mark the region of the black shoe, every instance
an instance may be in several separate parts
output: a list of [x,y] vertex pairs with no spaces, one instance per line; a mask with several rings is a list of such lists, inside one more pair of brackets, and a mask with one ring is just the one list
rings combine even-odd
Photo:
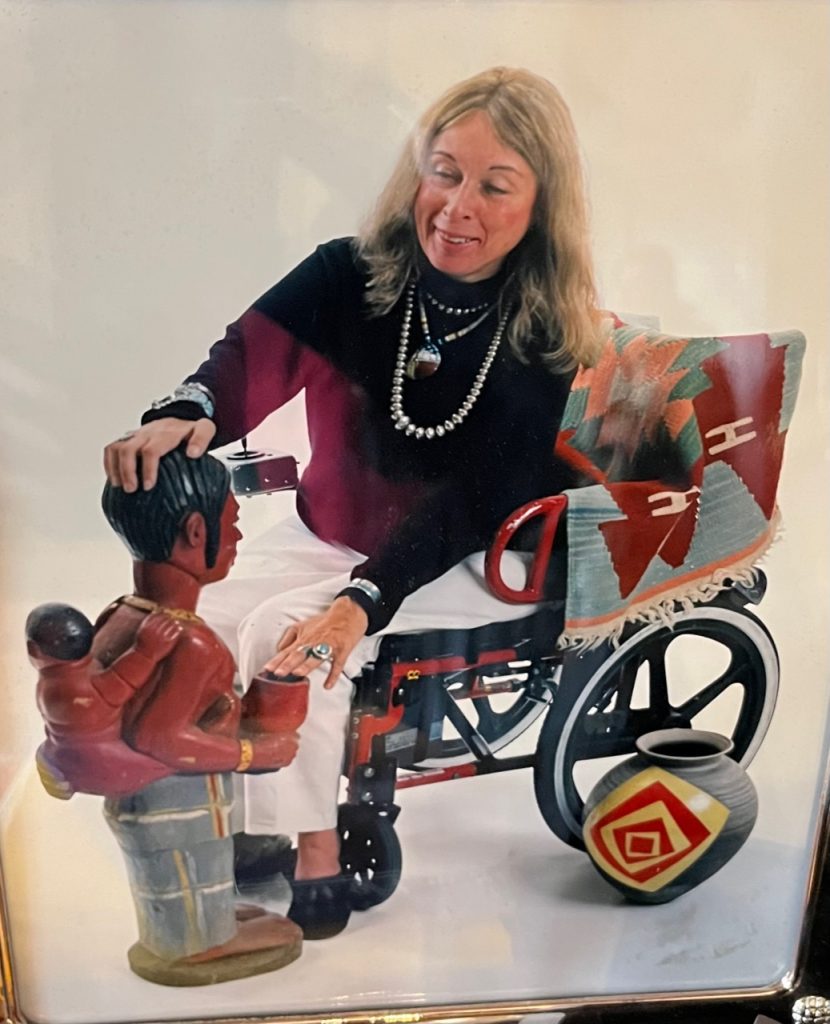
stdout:
[[344,930],[349,920],[352,908],[351,901],[352,878],[341,874],[318,879],[296,880],[291,882],[293,898],[286,916],[301,927],[305,939],[313,940],[329,938]]
[[293,877],[296,860],[296,851],[292,847],[290,837],[283,835],[251,835],[241,832],[233,835],[235,877],[238,884],[249,884],[267,881],[280,874],[289,879]]

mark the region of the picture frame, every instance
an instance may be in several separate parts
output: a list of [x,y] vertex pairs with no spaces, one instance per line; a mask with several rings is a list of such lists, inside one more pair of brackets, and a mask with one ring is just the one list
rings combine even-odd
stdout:
[[[826,753],[827,587],[817,571],[797,612],[792,597],[807,565],[826,565],[827,541],[817,523],[828,495],[827,446],[826,355],[821,341],[827,310],[821,283],[829,256],[816,225],[827,212],[829,190],[821,166],[828,144],[824,43],[830,30],[830,9],[810,0],[730,0],[714,5],[568,1],[486,5],[392,0],[383,14],[367,0],[227,4],[169,0],[146,6],[132,0],[10,3],[4,73],[15,101],[6,142],[15,183],[5,261],[5,439],[9,468],[2,502],[9,510],[0,580],[5,719],[0,754],[0,958],[4,1019],[15,1024],[134,1024],[145,1020],[414,1021],[699,1020],[751,1020],[753,1012],[786,1021],[796,999],[830,992],[824,961],[829,896],[822,879],[828,839]],[[77,946],[119,952],[100,976],[119,977],[131,923],[127,888],[91,797],[53,808],[37,788],[32,757],[40,732],[20,626],[34,603],[65,597],[94,616],[124,585],[125,557],[98,514],[101,447],[195,366],[223,325],[323,239],[352,232],[384,181],[413,119],[442,88],[486,65],[526,65],[555,81],[571,107],[586,157],[600,284],[609,307],[652,313],[671,334],[732,335],[798,327],[807,337],[806,371],[784,459],[780,496],[787,532],[767,557],[771,589],[760,610],[782,652],[781,719],[758,767],[765,863],[784,857],[779,903],[793,913],[767,982],[699,977],[733,952],[703,952],[709,933],[698,918],[687,936],[679,910],[663,943],[692,962],[688,982],[629,986],[624,952],[615,976],[606,962],[583,969],[591,991],[559,992],[548,967],[498,974],[504,961],[519,965],[527,935],[481,908],[502,885],[498,866],[511,854],[546,878],[541,860],[520,860],[525,828],[503,846],[448,798],[439,818],[442,827],[457,814],[472,838],[469,846],[447,846],[445,835],[415,835],[428,806],[418,790],[400,822],[416,849],[417,879],[433,889],[435,924],[403,925],[419,897],[412,886],[401,918],[384,917],[383,940],[372,939],[372,911],[363,916],[337,978],[359,972],[379,946],[417,964],[391,1000],[376,979],[364,990],[332,987],[316,1007],[299,997],[281,1010],[280,984],[216,986],[193,1002],[178,992],[166,1002],[151,986],[130,1020],[100,998],[72,1003],[74,985],[93,960],[53,962],[49,900],[59,921],[73,919],[73,896],[100,890],[113,910],[79,914]],[[301,408],[296,402],[260,427],[250,443],[307,457]],[[467,998],[427,978],[430,947],[451,961],[466,941]],[[291,497],[285,494],[243,501],[243,532],[255,535]],[[540,886],[544,898],[591,887],[582,865],[568,856],[563,881]],[[303,968],[330,974],[337,947],[321,942]],[[450,881],[429,883],[429,843],[439,843]],[[141,38],[154,41],[158,59],[127,66]],[[503,796],[534,815],[529,782]],[[618,904],[599,896],[591,928],[611,919]],[[454,920],[452,890],[467,876],[466,911]],[[735,935],[752,949],[755,920],[748,914]],[[793,821],[793,838],[775,836],[774,813]],[[475,14],[475,53],[458,54]],[[804,768],[786,760],[793,741],[801,744]],[[802,793],[793,819],[786,818],[789,791]],[[793,774],[790,784],[775,782],[776,761]],[[702,190],[699,201],[677,180],[685,175]],[[655,79],[649,88],[631,70],[647,67]],[[416,51],[435,56],[431,71]],[[787,253],[804,252],[796,268]]]

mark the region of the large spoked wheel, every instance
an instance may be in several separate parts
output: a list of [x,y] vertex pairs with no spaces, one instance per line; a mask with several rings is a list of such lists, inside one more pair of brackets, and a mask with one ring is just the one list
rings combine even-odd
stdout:
[[338,827],[341,843],[340,860],[342,873],[352,877],[351,901],[353,909],[366,910],[387,900],[397,887],[401,875],[402,859],[400,843],[393,825],[387,816],[357,805],[341,804],[338,811]]
[[[557,685],[561,665],[545,661],[535,675],[517,691],[459,700],[459,707],[494,754],[510,744],[529,728],[548,708]],[[476,758],[457,735],[445,735],[441,741],[440,749],[429,757],[412,766],[417,769],[444,768],[468,763]]]
[[538,744],[534,778],[537,802],[550,829],[568,844],[584,849],[581,827],[583,804],[595,782],[615,763],[635,752],[635,739],[649,731],[671,727],[695,727],[719,732],[730,737],[735,747],[731,756],[745,766],[752,760],[770,724],[778,690],[779,664],[776,648],[764,625],[748,611],[713,605],[696,608],[678,618],[671,629],[663,625],[648,625],[627,638],[616,650],[605,648],[608,657],[596,661],[576,699],[556,701],[543,725]]

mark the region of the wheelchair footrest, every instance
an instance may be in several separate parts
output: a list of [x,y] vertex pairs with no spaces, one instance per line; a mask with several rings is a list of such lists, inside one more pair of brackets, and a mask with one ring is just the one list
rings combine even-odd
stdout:
[[432,768],[420,770],[398,778],[396,788],[398,790],[440,782],[473,777],[478,775],[491,774],[524,768],[533,767],[536,759],[535,753],[506,758],[493,757],[447,768]]

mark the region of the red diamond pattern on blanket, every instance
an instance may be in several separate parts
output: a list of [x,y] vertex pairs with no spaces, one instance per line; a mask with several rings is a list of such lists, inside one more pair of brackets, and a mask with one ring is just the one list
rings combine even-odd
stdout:
[[[668,564],[675,568],[682,564],[688,552],[697,522],[699,489],[695,484],[687,491],[673,491],[658,481],[605,484],[619,508],[626,515],[626,519],[607,522],[600,526],[619,581],[621,598],[627,597],[636,587],[653,558],[658,554]],[[664,508],[666,514],[657,514]]]

